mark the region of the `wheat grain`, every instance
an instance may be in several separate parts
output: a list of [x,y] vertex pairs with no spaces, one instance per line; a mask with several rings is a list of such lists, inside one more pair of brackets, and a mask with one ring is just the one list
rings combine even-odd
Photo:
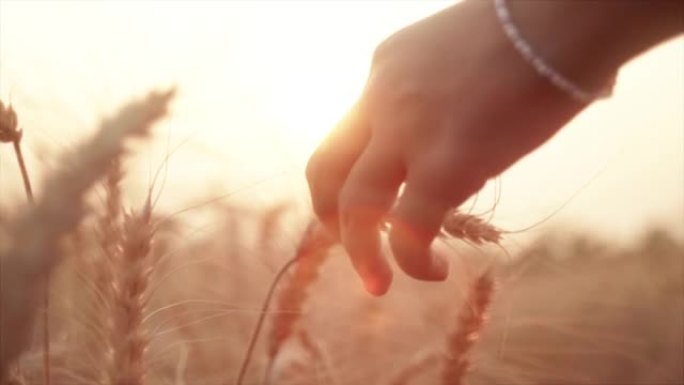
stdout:
[[25,347],[35,311],[38,294],[45,283],[42,278],[59,262],[62,256],[59,245],[61,238],[73,230],[84,214],[84,197],[89,188],[106,172],[110,162],[125,153],[124,140],[133,136],[146,136],[152,123],[165,115],[168,103],[175,92],[170,92],[152,93],[144,100],[130,104],[121,110],[114,118],[105,120],[94,137],[77,147],[63,159],[60,169],[51,174],[45,181],[45,191],[33,207],[29,208],[9,224],[9,240],[0,244],[0,258],[2,276],[0,280],[0,378],[5,375],[8,366]]
[[502,238],[503,231],[488,223],[479,217],[461,212],[457,209],[451,209],[445,216],[442,225],[443,234],[456,238],[471,242],[478,245],[486,243],[491,243],[498,244]]
[[273,319],[273,323],[269,337],[269,359],[273,359],[277,354],[284,341],[293,334],[294,326],[301,316],[303,305],[309,295],[309,288],[317,279],[319,270],[324,261],[333,242],[323,227],[315,221],[308,229],[303,237],[297,252],[297,263],[294,270],[287,283],[280,292],[276,300],[275,309],[276,314]]
[[92,284],[92,303],[86,314],[93,333],[85,341],[86,346],[85,351],[90,355],[95,371],[93,378],[95,382],[102,384],[106,382],[108,374],[106,369],[111,367],[113,358],[113,348],[108,337],[113,327],[112,320],[110,316],[114,302],[114,289],[113,282],[115,265],[120,258],[123,243],[122,218],[121,182],[123,173],[120,160],[116,159],[110,163],[103,185],[105,192],[104,206],[97,220],[96,236],[99,249],[97,253],[88,253],[85,269]]
[[[290,278],[290,285],[283,290],[277,301],[277,307],[282,313],[274,319],[269,341],[267,374],[281,346],[293,332],[293,327],[299,317],[299,313],[304,302],[308,295],[308,288],[316,279],[318,270],[329,250],[336,242],[322,225],[315,218],[310,223],[299,245],[294,257],[287,261],[280,269],[272,281],[262,306],[262,310],[251,337],[236,380],[236,385],[242,385],[267,313],[270,307],[271,301],[279,282],[292,266],[298,265],[297,271]],[[287,315],[290,311],[293,314]]]
[[148,291],[150,276],[154,267],[154,261],[150,258],[153,233],[153,228],[151,220],[151,197],[149,196],[142,211],[129,214],[125,216],[122,237],[123,243],[121,252],[114,264],[113,285],[113,302],[111,308],[111,314],[113,326],[110,337],[110,342],[113,348],[113,358],[109,372],[110,384],[115,385],[142,385],[145,377],[145,368],[144,355],[149,343],[149,337],[142,324],[149,298]]
[[0,142],[4,142],[9,143],[16,142],[21,140],[22,133],[18,128],[18,121],[16,113],[10,104],[6,108],[2,101],[0,101]]
[[476,341],[483,326],[486,312],[490,304],[494,283],[492,277],[489,272],[485,272],[476,279],[472,286],[463,306],[460,311],[457,322],[453,331],[447,338],[447,353],[444,359],[444,367],[442,373],[442,385],[459,385],[463,383],[463,379],[470,367],[469,352]]

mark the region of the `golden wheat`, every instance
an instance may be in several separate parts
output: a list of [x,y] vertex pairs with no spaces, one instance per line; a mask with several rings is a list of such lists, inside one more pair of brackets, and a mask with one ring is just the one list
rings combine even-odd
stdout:
[[154,267],[154,262],[151,257],[151,249],[153,234],[151,197],[149,195],[145,205],[141,212],[136,212],[126,215],[124,222],[122,240],[122,249],[114,264],[113,285],[113,302],[110,309],[113,322],[110,339],[113,349],[113,358],[109,373],[110,383],[114,385],[143,385],[145,374],[145,359],[144,354],[149,343],[149,337],[142,324],[149,299],[148,289],[151,275]]
[[279,282],[293,265],[297,267],[288,284],[282,291],[277,300],[276,311],[268,341],[268,359],[267,372],[269,372],[274,359],[285,341],[292,335],[295,325],[300,316],[303,304],[308,296],[308,289],[318,276],[318,270],[335,241],[324,227],[315,219],[309,223],[306,231],[301,240],[294,257],[285,263],[273,279],[266,297],[263,302],[261,312],[251,337],[236,380],[236,385],[242,385],[267,313],[269,312],[270,304]]
[[469,357],[470,350],[478,338],[484,324],[485,314],[490,304],[494,285],[491,273],[486,272],[477,278],[472,285],[458,316],[457,322],[452,333],[447,338],[447,353],[444,359],[444,367],[442,373],[442,385],[460,385],[471,365]]
[[143,137],[148,135],[151,124],[166,114],[168,104],[174,91],[150,93],[146,99],[131,104],[122,109],[114,118],[105,120],[93,138],[78,146],[62,160],[61,167],[46,179],[42,196],[8,225],[8,240],[0,245],[0,262],[2,266],[2,276],[0,280],[0,330],[2,343],[0,347],[0,379],[7,374],[8,365],[16,359],[26,345],[39,296],[45,284],[44,278],[61,259],[60,240],[76,226],[84,214],[84,197],[89,188],[106,173],[111,161],[125,153],[124,140],[130,137]]
[[4,103],[0,100],[0,142],[10,143],[20,141],[22,134],[18,127],[18,121],[16,113],[11,105],[5,107]]
[[90,306],[85,306],[85,316],[91,332],[85,338],[85,352],[91,357],[92,367],[92,381],[98,383],[106,383],[108,377],[107,368],[111,368],[113,356],[113,348],[110,338],[113,322],[111,315],[114,304],[114,269],[120,257],[123,243],[121,185],[123,174],[120,160],[116,159],[109,166],[103,185],[105,193],[103,208],[98,213],[95,235],[99,247],[98,252],[92,253],[83,256],[84,271],[92,289],[90,298],[91,302]]
[[473,215],[464,213],[455,208],[450,210],[444,218],[442,225],[443,234],[479,245],[486,243],[491,243],[498,244],[501,240],[503,232],[499,229],[480,218]]
[[[21,144],[23,133],[18,127],[18,116],[10,104],[6,109],[0,100],[0,142],[12,142],[14,150],[21,174],[25,192],[27,199],[30,204],[34,203],[33,189],[24,157]],[[45,280],[43,296],[43,307],[42,311],[43,317],[43,359],[44,381],[45,385],[51,385],[51,377],[50,370],[51,366],[50,357],[50,334],[49,311],[49,302],[50,298],[49,291],[49,275],[42,278]]]
[[313,222],[303,236],[296,254],[297,262],[295,269],[286,284],[279,293],[275,306],[275,313],[269,337],[269,346],[268,353],[271,360],[277,355],[282,345],[293,333],[296,322],[301,316],[304,304],[309,294],[309,288],[317,279],[319,270],[325,259],[333,243],[326,230],[317,222]]

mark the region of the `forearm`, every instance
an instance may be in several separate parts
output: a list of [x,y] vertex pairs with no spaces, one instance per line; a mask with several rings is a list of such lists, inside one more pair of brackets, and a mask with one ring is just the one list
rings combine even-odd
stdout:
[[684,30],[684,1],[678,0],[560,0],[554,1],[532,0],[507,0],[512,18],[522,34],[539,55],[543,57],[560,72],[583,87],[589,90],[599,90],[621,65],[655,45],[679,34]]

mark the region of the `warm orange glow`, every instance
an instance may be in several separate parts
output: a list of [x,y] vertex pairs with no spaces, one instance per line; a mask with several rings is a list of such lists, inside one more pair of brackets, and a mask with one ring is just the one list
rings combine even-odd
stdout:
[[[155,87],[177,84],[180,90],[171,121],[140,157],[148,168],[156,169],[169,151],[184,143],[172,158],[166,188],[170,191],[230,191],[245,188],[249,199],[256,201],[260,190],[249,187],[262,180],[272,181],[279,189],[265,189],[262,195],[272,197],[275,191],[294,195],[305,203],[303,167],[310,153],[350,106],[363,87],[373,49],[387,34],[451,4],[447,2],[275,1],[139,2],[101,1],[1,1],[0,8],[0,96],[5,100],[11,97],[26,133],[28,159],[38,168],[50,152],[68,146],[97,123],[100,117],[131,97]],[[511,219],[510,228],[523,228],[558,208],[590,180],[589,186],[557,216],[583,220],[612,231],[636,229],[646,222],[663,220],[681,225],[684,206],[682,132],[684,128],[681,39],[658,48],[623,69],[613,98],[589,109],[541,150],[522,161],[503,177],[503,199],[498,211],[502,218]],[[9,181],[15,180],[11,167],[4,167],[0,176],[0,201],[8,198]],[[144,185],[150,171],[133,174]],[[0,153],[2,165],[13,161]],[[481,199],[484,209],[493,201]]]

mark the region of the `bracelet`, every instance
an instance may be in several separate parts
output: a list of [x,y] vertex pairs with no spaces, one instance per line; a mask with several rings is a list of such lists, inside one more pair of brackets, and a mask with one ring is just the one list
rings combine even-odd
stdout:
[[512,19],[506,0],[494,0],[494,5],[498,19],[506,35],[523,58],[532,65],[538,74],[546,78],[555,86],[576,100],[582,103],[590,103],[598,99],[608,98],[611,94],[615,79],[611,80],[608,85],[596,93],[587,92],[579,86],[561,74],[543,59],[540,55],[535,52],[527,41],[522,36]]

